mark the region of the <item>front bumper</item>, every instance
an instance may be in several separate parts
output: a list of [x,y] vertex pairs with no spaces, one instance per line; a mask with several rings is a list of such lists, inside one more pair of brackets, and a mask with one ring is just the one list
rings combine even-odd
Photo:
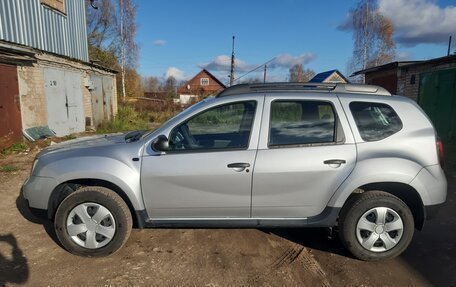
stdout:
[[25,182],[22,187],[22,191],[24,198],[28,201],[30,208],[38,209],[43,210],[47,210],[48,208],[49,199],[53,190],[57,187],[59,183],[53,178],[47,177],[33,176],[32,174]]

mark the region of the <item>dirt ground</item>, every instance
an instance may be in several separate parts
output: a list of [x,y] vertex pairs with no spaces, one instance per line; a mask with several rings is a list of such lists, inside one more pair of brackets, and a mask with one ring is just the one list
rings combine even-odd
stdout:
[[156,229],[134,230],[125,246],[118,253],[106,258],[91,259],[74,256],[62,249],[57,242],[50,223],[33,217],[26,209],[24,200],[19,196],[21,186],[29,173],[36,150],[27,154],[9,155],[0,159],[0,166],[11,165],[18,167],[17,171],[0,172],[0,286],[26,285],[33,286],[124,286],[128,285],[167,286],[456,286],[456,164],[450,162],[447,174],[449,183],[448,201],[435,220],[427,222],[423,232],[416,232],[412,244],[402,256],[396,259],[377,263],[367,263],[354,259],[341,245],[337,239],[331,238],[326,229],[292,229],[270,230],[242,229]]

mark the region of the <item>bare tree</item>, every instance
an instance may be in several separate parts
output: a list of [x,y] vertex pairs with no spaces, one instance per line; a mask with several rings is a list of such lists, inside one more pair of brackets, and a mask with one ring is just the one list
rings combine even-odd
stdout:
[[86,0],[86,16],[88,40],[89,44],[95,47],[100,48],[104,46],[110,46],[116,36],[117,28],[117,20],[115,16],[115,8],[111,0],[97,0],[97,9],[95,9],[89,4],[92,1]]
[[289,71],[289,82],[308,82],[315,74],[314,70],[308,69],[304,69],[302,64],[296,64],[290,68]]
[[85,0],[86,8],[86,20],[88,40],[88,45],[89,57],[91,60],[98,61],[100,64],[113,69],[119,69],[118,61],[113,44],[117,36],[117,21],[115,8],[111,0],[100,0],[96,1],[96,5],[97,9],[94,9],[90,0]]
[[[97,9],[92,8],[90,0],[86,0],[86,11],[89,48],[89,55],[91,59],[99,61],[101,64],[113,69],[120,69],[120,85],[118,88],[122,94],[122,98],[124,101],[127,94],[127,88],[137,88],[139,91],[128,91],[128,95],[139,94],[142,88],[142,84],[137,83],[142,81],[136,71],[138,56],[138,46],[135,39],[137,29],[136,20],[136,9],[135,0],[121,0],[117,1],[109,0],[96,0]],[[131,83],[126,83],[129,81],[134,81]]]
[[151,77],[144,77],[143,80],[144,90],[147,92],[156,92],[159,90],[160,82],[158,78],[153,76],[149,76]]
[[122,97],[125,101],[126,93],[126,75],[127,69],[133,69],[137,66],[138,52],[138,46],[135,40],[137,30],[136,19],[136,6],[133,0],[119,0],[118,13],[119,11],[119,29],[118,48],[116,49],[119,53],[121,73],[121,79]]
[[393,39],[394,26],[390,20],[379,12],[374,0],[361,0],[354,9],[350,10],[351,22],[346,23],[346,27],[342,27],[342,29],[349,29],[353,31],[354,46],[353,55],[348,66],[350,72],[384,64],[392,61],[395,57],[395,45]]
[[176,79],[172,76],[169,76],[165,81],[163,84],[162,90],[167,93],[168,98],[171,99],[172,99],[177,96],[177,83]]

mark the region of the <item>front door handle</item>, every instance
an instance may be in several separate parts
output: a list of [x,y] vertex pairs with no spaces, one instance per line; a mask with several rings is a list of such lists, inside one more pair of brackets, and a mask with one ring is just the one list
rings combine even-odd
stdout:
[[[250,167],[250,164],[248,163],[243,163],[240,162],[236,163],[231,163],[226,166],[229,168],[231,168],[235,170],[236,171],[240,172],[244,170],[249,167]],[[248,168],[247,171],[248,173]]]
[[339,159],[333,159],[329,160],[325,160],[323,163],[325,164],[332,165],[338,165],[345,164],[346,162],[345,160]]
[[248,163],[231,163],[226,166],[229,168],[245,168],[250,167],[250,164]]

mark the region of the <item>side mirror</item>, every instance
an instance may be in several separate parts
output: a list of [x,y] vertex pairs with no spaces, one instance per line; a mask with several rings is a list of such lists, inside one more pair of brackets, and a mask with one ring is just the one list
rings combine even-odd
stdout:
[[168,151],[169,149],[169,143],[168,138],[164,135],[160,135],[155,139],[153,140],[152,144],[152,148],[154,151],[161,152]]

